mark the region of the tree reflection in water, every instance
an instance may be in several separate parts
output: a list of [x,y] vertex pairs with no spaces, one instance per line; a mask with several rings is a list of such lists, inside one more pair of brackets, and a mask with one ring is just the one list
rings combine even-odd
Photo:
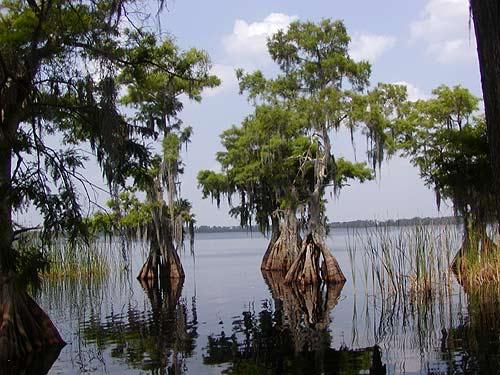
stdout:
[[467,317],[457,326],[443,331],[441,347],[441,357],[448,367],[447,373],[460,374],[500,374],[500,319],[498,315],[500,308],[500,291],[496,285],[491,288],[485,287],[479,291],[467,291]]
[[61,347],[49,349],[32,353],[21,359],[14,361],[10,361],[6,363],[0,363],[1,375],[43,375],[47,374],[59,356],[62,349]]
[[182,289],[182,280],[173,279],[166,285],[162,285],[163,288],[147,283],[141,282],[151,304],[151,311],[145,311],[129,306],[126,315],[118,314],[110,314],[103,323],[98,315],[92,318],[85,324],[83,332],[84,339],[88,342],[95,343],[99,349],[111,348],[111,357],[122,359],[131,367],[151,371],[156,374],[180,374],[187,370],[185,360],[193,354],[197,332],[197,320],[196,301],[193,297],[190,315],[187,301],[180,298]]
[[274,303],[267,301],[263,302],[261,311],[257,313],[251,310],[242,312],[242,318],[233,322],[232,332],[229,337],[223,330],[219,335],[209,335],[204,363],[209,365],[222,364],[230,364],[224,373],[231,374],[252,374],[256,373],[275,374],[358,374],[362,371],[372,374],[385,374],[385,368],[382,364],[378,347],[350,350],[346,346],[334,351],[330,346],[331,340],[329,328],[331,322],[330,314],[339,299],[343,284],[298,286],[293,284],[285,284],[283,274],[263,270],[264,278],[270,289]]

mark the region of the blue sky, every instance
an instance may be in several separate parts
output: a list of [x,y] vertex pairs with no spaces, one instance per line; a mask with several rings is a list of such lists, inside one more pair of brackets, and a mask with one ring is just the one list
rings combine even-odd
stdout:
[[[279,28],[285,28],[293,19],[318,21],[324,18],[340,19],[344,21],[352,38],[351,52],[353,56],[369,60],[372,64],[372,85],[378,82],[405,83],[412,98],[429,98],[432,89],[442,84],[453,85],[461,84],[480,97],[480,79],[475,47],[474,30],[469,28],[468,0],[436,0],[322,1],[318,0],[300,1],[209,1],[177,0],[169,2],[168,11],[161,15],[161,28],[175,36],[179,45],[184,48],[195,47],[205,49],[212,56],[213,70],[224,81],[220,88],[206,92],[202,103],[186,103],[182,117],[185,122],[193,126],[195,133],[185,158],[186,170],[182,180],[182,195],[192,201],[199,225],[232,225],[238,223],[227,215],[227,205],[218,210],[209,200],[202,200],[196,182],[197,170],[218,168],[213,156],[220,147],[218,135],[232,124],[238,124],[252,110],[245,98],[239,95],[233,71],[239,66],[249,70],[260,69],[270,74],[275,70],[271,60],[266,56],[265,39]],[[342,191],[338,199],[329,196],[328,215],[331,222],[358,219],[379,219],[445,215],[451,214],[453,210],[444,206],[438,214],[433,192],[424,186],[418,175],[418,171],[405,160],[394,158],[384,163],[377,180],[363,184],[353,184]],[[334,154],[353,158],[354,154],[347,133],[334,134]],[[364,143],[358,138],[356,160],[365,160]]]
[[[291,1],[255,0],[251,2],[223,0],[200,1],[190,0],[168,0],[166,9],[160,16],[161,31],[173,34],[179,45],[185,49],[194,47],[206,50],[212,58],[213,70],[223,81],[221,87],[204,93],[202,103],[186,102],[181,118],[194,129],[192,142],[183,157],[186,164],[185,173],[182,177],[181,194],[192,202],[198,225],[237,225],[237,220],[229,217],[227,204],[218,209],[210,200],[203,200],[197,187],[196,175],[200,169],[218,169],[214,154],[220,149],[219,134],[225,129],[239,122],[253,110],[244,97],[239,95],[234,72],[235,68],[242,67],[247,70],[262,69],[267,75],[277,71],[267,55],[265,43],[267,37],[296,19],[318,21],[324,18],[340,19],[345,22],[352,39],[350,53],[356,58],[369,60],[372,64],[372,82],[403,83],[407,85],[410,99],[429,97],[432,89],[442,84],[453,85],[461,84],[481,97],[480,80],[473,29],[469,28],[468,0],[355,0],[347,1],[295,0]],[[326,211],[331,222],[359,219],[380,219],[448,215],[452,213],[451,208],[443,204],[440,214],[436,209],[434,193],[423,185],[417,170],[406,161],[396,157],[384,163],[376,180],[362,184],[354,183],[343,190],[338,198],[328,195],[329,203]],[[334,155],[365,161],[365,148],[361,137],[356,138],[357,151],[354,155],[348,133],[333,134]],[[96,184],[103,185],[100,171],[94,163],[89,164],[84,174]],[[101,192],[96,199],[103,203],[109,198]],[[20,221],[27,222],[36,220],[28,213]],[[157,4],[151,0],[151,9]]]

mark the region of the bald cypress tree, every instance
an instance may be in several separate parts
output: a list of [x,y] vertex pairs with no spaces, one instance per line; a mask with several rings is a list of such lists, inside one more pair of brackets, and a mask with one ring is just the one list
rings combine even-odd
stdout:
[[[263,260],[262,269],[278,269],[287,271],[286,281],[313,284],[322,281],[344,283],[345,278],[336,260],[325,242],[326,236],[325,193],[329,188],[336,192],[350,179],[366,180],[373,177],[372,171],[363,163],[352,163],[344,159],[334,157],[331,138],[343,127],[353,132],[359,127],[365,131],[369,140],[368,157],[374,167],[380,164],[390,137],[386,131],[388,122],[397,115],[396,104],[407,99],[404,88],[392,85],[379,85],[368,93],[368,83],[371,67],[367,61],[356,62],[349,56],[348,49],[350,39],[342,22],[325,20],[317,24],[310,22],[293,22],[287,31],[280,31],[268,40],[268,52],[279,67],[279,74],[274,78],[267,78],[259,71],[248,73],[237,70],[241,93],[245,93],[256,108],[255,113],[238,128],[234,128],[223,135],[223,146],[227,149],[217,156],[222,167],[222,174],[206,171],[200,172],[199,181],[205,195],[211,195],[219,201],[221,195],[242,192],[239,209],[232,210],[245,220],[255,217],[272,228],[271,240]],[[263,107],[276,114],[278,109],[284,116],[263,116]],[[260,122],[259,129],[251,127]]]
[[147,259],[138,276],[142,280],[158,281],[158,277],[184,279],[184,273],[177,250],[183,245],[183,226],[186,220],[185,214],[191,207],[180,207],[188,201],[179,200],[179,177],[183,172],[183,164],[181,156],[182,148],[190,142],[192,127],[185,125],[179,116],[183,108],[182,96],[195,101],[201,101],[201,93],[204,88],[217,86],[220,82],[218,78],[210,74],[211,63],[207,53],[193,48],[186,51],[179,50],[172,38],[167,38],[159,42],[154,34],[134,33],[133,37],[142,43],[128,53],[133,56],[148,52],[157,64],[138,66],[125,66],[118,79],[127,89],[126,94],[121,98],[121,102],[135,112],[132,117],[133,122],[151,130],[161,139],[162,147],[153,167],[134,172],[138,189],[146,192],[146,202],[150,208],[152,220],[150,231],[151,248]]
[[[478,108],[479,99],[471,94],[467,89],[460,86],[449,87],[443,85],[433,90],[433,98],[426,100],[419,100],[409,106],[404,120],[394,128],[397,145],[418,169],[426,184],[435,191],[438,207],[444,199],[450,200],[456,213],[464,218],[464,235],[462,245],[453,263],[456,270],[464,271],[468,261],[474,262],[497,249],[497,245],[488,237],[487,224],[494,220],[496,195],[489,161],[487,133],[484,118],[474,115]],[[466,278],[466,272],[462,272]]]
[[[150,152],[143,142],[143,137],[154,137],[154,130],[143,124],[131,123],[122,113],[118,102],[120,87],[117,77],[124,68],[131,68],[131,75],[139,74],[149,65],[166,74],[179,77],[186,73],[181,67],[168,65],[163,59],[166,51],[151,48],[149,33],[126,31],[127,24],[135,30],[141,29],[141,24],[131,25],[130,6],[136,6],[138,1],[65,0],[19,1],[2,1],[0,12],[0,361],[23,357],[29,353],[51,345],[62,345],[63,341],[49,318],[27,293],[27,283],[35,279],[44,263],[41,249],[29,252],[19,244],[19,240],[30,228],[23,228],[14,222],[14,214],[29,206],[35,207],[43,216],[42,234],[45,241],[55,232],[73,238],[84,233],[78,187],[89,183],[80,169],[87,157],[81,146],[87,143],[95,155],[110,188],[122,185],[133,170],[147,168],[151,161]],[[55,135],[59,137],[61,147],[53,147],[46,137]]]

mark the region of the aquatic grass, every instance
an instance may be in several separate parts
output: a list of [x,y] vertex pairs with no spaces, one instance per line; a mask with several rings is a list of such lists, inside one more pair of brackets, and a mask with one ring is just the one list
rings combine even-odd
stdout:
[[480,289],[488,285],[495,285],[500,286],[500,251],[496,250],[483,253],[478,256],[467,251],[459,260],[460,264],[457,268],[458,278],[467,290]]
[[102,277],[108,274],[112,266],[110,257],[104,246],[100,246],[100,243],[92,242],[88,244],[79,241],[74,243],[70,243],[64,239],[57,239],[47,246],[46,245],[45,253],[50,266],[43,274],[43,278],[55,278],[74,277],[89,276]]
[[353,282],[354,288],[354,293],[356,293],[356,271],[355,267],[356,263],[356,259],[357,245],[355,239],[355,234],[354,230],[351,234],[351,231],[348,227],[347,232],[346,246],[348,254],[350,260],[351,276]]
[[[348,247],[348,252],[351,262],[361,255],[361,259],[354,263],[360,265],[354,283],[360,280],[365,281],[365,290],[364,317],[360,317],[367,325],[365,332],[371,332],[367,340],[381,346],[384,351],[396,353],[394,358],[402,367],[400,371],[404,372],[405,355],[409,352],[418,352],[423,361],[422,367],[426,366],[425,360],[435,349],[435,343],[443,340],[448,330],[460,322],[455,321],[455,317],[460,317],[464,307],[461,303],[456,304],[456,298],[461,299],[464,291],[457,283],[451,266],[455,254],[462,242],[462,231],[460,227],[452,222],[445,225],[426,225],[419,223],[414,226],[398,226],[380,225],[359,230],[348,240],[353,242]],[[354,307],[353,322],[358,323],[358,312]],[[352,329],[354,341],[358,331],[357,327]]]
[[[369,227],[357,233],[360,241],[364,241],[363,263],[369,267],[364,267],[362,277],[371,291],[383,299],[394,296],[403,300],[409,299],[416,301],[423,302],[434,294],[442,292],[443,287],[448,286],[452,277],[450,265],[453,258],[452,254],[459,248],[461,234],[459,228],[454,225],[425,225],[417,223],[413,226],[398,226],[378,225],[374,227]],[[351,262],[354,260],[355,252],[349,251]]]

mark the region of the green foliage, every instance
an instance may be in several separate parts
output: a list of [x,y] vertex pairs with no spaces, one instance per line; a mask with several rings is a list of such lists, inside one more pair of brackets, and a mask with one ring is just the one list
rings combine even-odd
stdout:
[[240,204],[231,211],[240,218],[241,225],[251,225],[251,221],[254,216],[262,230],[266,230],[269,217],[276,209],[291,206],[296,207],[300,202],[302,193],[305,189],[305,177],[312,167],[311,162],[306,162],[307,154],[313,152],[315,147],[304,134],[300,115],[278,104],[256,106],[254,114],[247,117],[239,128],[235,126],[222,133],[221,138],[225,150],[217,154],[217,158],[224,172],[200,171],[198,175],[198,182],[202,189],[204,197],[211,196],[220,204],[221,195],[227,195],[231,203],[231,196],[235,193],[239,194]]
[[30,286],[37,288],[40,286],[41,281],[40,272],[45,272],[49,269],[50,263],[47,254],[42,251],[40,242],[36,240],[37,235],[24,235],[20,240],[15,243],[17,255],[16,260],[16,264],[17,282],[21,284],[23,287]]
[[[131,13],[131,7],[141,6],[138,0],[18,1],[6,0],[0,6],[0,107],[1,111],[0,152],[0,266],[11,269],[15,258],[23,256],[11,242],[20,239],[10,220],[11,214],[33,205],[43,216],[43,232],[46,238],[60,234],[68,235],[72,238],[87,234],[88,225],[107,228],[113,226],[114,216],[98,215],[85,224],[82,217],[79,187],[83,186],[90,201],[89,182],[81,170],[88,157],[85,144],[89,145],[102,169],[104,178],[114,193],[126,184],[127,178],[134,177],[141,189],[151,185],[151,181],[166,169],[160,158],[152,154],[146,142],[148,138],[157,139],[159,130],[168,135],[164,152],[171,165],[168,173],[179,173],[182,169],[178,154],[182,145],[188,142],[193,129],[187,127],[181,128],[182,123],[177,116],[182,107],[180,94],[199,102],[203,88],[216,86],[220,81],[209,73],[211,67],[208,54],[195,49],[181,51],[175,44],[173,38],[151,32],[146,20],[141,20]],[[126,228],[149,221],[149,208],[135,202],[130,207],[121,207],[128,214],[119,219]],[[61,147],[53,148],[46,137],[62,137]],[[123,105],[133,108],[131,117],[123,109]],[[179,142],[172,142],[175,135]]]
[[[146,164],[149,157],[148,149],[135,137],[148,135],[147,129],[129,126],[117,106],[118,86],[115,73],[126,64],[148,65],[148,61],[130,61],[125,58],[129,40],[120,35],[118,26],[122,20],[120,13],[132,3],[124,0],[114,5],[106,1],[66,1],[57,0],[48,2],[20,1],[2,1],[0,16],[0,103],[2,113],[0,143],[2,165],[13,165],[10,177],[0,176],[1,203],[8,212],[21,210],[32,204],[44,215],[44,233],[64,232],[74,237],[83,231],[77,186],[88,181],[79,171],[87,157],[81,150],[81,143],[88,142],[98,161],[109,184],[123,184],[129,169]],[[57,134],[64,139],[60,149],[52,148],[45,138]],[[0,225],[8,231],[10,224],[6,217],[0,217]],[[2,238],[6,245],[10,247],[10,239]]]
[[163,158],[164,162],[168,165],[175,163],[177,163],[180,157],[179,150],[180,152],[180,140],[177,134],[170,133],[165,136],[162,142],[163,150]]
[[397,144],[403,155],[409,157],[412,163],[419,168],[422,177],[427,185],[436,191],[438,205],[442,199],[450,199],[458,213],[467,217],[473,215],[484,222],[492,213],[494,197],[492,186],[492,178],[488,154],[488,145],[484,118],[474,116],[474,112],[478,109],[479,100],[466,89],[460,86],[451,87],[441,86],[433,91],[434,97],[428,100],[420,100],[414,103],[409,110],[405,120],[397,124],[393,129],[396,133]]
[[219,173],[207,170],[200,170],[197,176],[198,184],[202,189],[203,198],[211,197],[216,200],[218,208],[220,205],[221,195],[228,193],[229,198],[233,192],[229,183],[227,176],[223,173]]
[[352,163],[344,159],[335,160],[331,152],[330,138],[332,131],[344,126],[352,131],[363,126],[371,142],[368,155],[374,166],[382,160],[384,148],[390,144],[392,137],[386,130],[387,124],[395,119],[396,110],[406,98],[406,90],[400,86],[381,84],[368,94],[364,92],[367,88],[371,67],[367,61],[356,62],[348,55],[349,37],[342,21],[323,20],[319,23],[305,22],[293,22],[287,31],[279,31],[268,40],[268,52],[281,70],[275,78],[266,78],[260,70],[249,74],[240,69],[236,72],[241,93],[246,93],[255,108],[239,127],[234,126],[221,134],[224,150],[216,155],[222,169],[221,173],[201,171],[198,176],[198,182],[202,189],[204,197],[211,195],[219,205],[221,195],[239,194],[240,205],[230,211],[240,217],[241,225],[251,225],[251,220],[254,216],[261,228],[268,228],[269,218],[277,209],[307,207],[314,191],[319,191],[315,204],[323,206],[322,197],[327,187],[333,185],[337,192],[351,179],[357,179],[362,182],[373,178],[373,174],[364,163]]
[[[16,320],[3,319],[13,327],[2,339],[7,348],[6,359],[37,349],[63,342],[48,319],[25,293],[27,282],[36,281],[40,270],[44,270],[48,259],[52,264],[51,275],[79,275],[88,270],[104,273],[107,265],[97,253],[91,252],[87,243],[77,243],[76,238],[86,234],[89,226],[83,221],[80,188],[84,190],[90,204],[93,200],[88,189],[91,185],[82,170],[90,149],[100,166],[116,203],[116,194],[132,175],[140,177],[143,184],[152,171],[157,171],[152,188],[161,193],[158,182],[167,180],[170,197],[175,189],[174,174],[179,173],[181,163],[177,156],[181,144],[189,141],[190,129],[181,129],[181,123],[177,116],[182,106],[178,96],[184,94],[199,101],[202,88],[215,86],[219,79],[209,75],[210,65],[206,53],[194,50],[180,52],[170,39],[147,31],[149,25],[135,12],[147,2],[139,0],[38,0],[6,1],[0,3],[0,273],[4,276],[7,293],[5,298],[16,302],[24,311],[15,311]],[[42,246],[46,248],[62,237],[72,240],[54,243],[63,246],[46,257],[40,247],[25,246],[20,240],[26,228],[19,228],[12,220],[18,212],[33,207],[43,215]],[[127,214],[108,219],[98,217],[90,224],[96,226],[141,227],[155,213],[163,213],[162,199],[145,203],[158,205],[161,211],[145,207],[138,201],[125,196],[121,203]],[[147,144],[149,138],[157,139],[157,131],[179,135],[177,144],[170,136],[164,154],[168,156],[166,163],[157,161]],[[174,208],[173,199],[169,199],[171,217],[175,214],[175,233],[180,235],[179,225],[185,220],[194,221],[185,202]],[[23,327],[33,327],[33,319],[41,320],[45,323],[26,333]],[[122,105],[136,106],[133,117],[128,117]],[[20,288],[18,295],[10,293],[11,278]],[[41,338],[46,331],[52,338]],[[124,88],[128,94],[120,98]],[[127,258],[124,245],[122,255]]]
[[[210,74],[211,62],[206,52],[194,49],[182,52],[175,44],[173,38],[166,38],[160,41],[152,34],[128,32],[132,39],[138,41],[133,49],[129,50],[130,58],[139,58],[155,62],[146,66],[125,66],[119,77],[119,81],[127,87],[127,92],[121,100],[123,104],[133,109],[133,122],[141,124],[162,137],[162,153],[154,158],[155,163],[133,173],[136,187],[147,193],[147,198],[143,205],[150,218],[140,224],[147,227],[155,216],[168,221],[161,224],[172,229],[177,242],[182,242],[181,223],[188,223],[193,233],[194,217],[190,212],[191,206],[186,200],[177,200],[178,188],[178,176],[183,173],[183,165],[181,155],[181,147],[189,143],[193,128],[184,125],[179,115],[183,107],[180,97],[183,95],[194,101],[201,101],[201,93],[204,88],[217,86],[221,81],[215,76]],[[140,215],[132,216],[128,215],[114,218],[128,229],[139,218],[143,219]],[[161,232],[158,222],[153,221],[154,230]],[[163,195],[166,189],[168,206]],[[123,221],[130,218],[130,222]]]
[[334,186],[340,188],[345,186],[350,179],[356,179],[360,182],[364,182],[368,180],[372,180],[374,177],[373,170],[367,167],[366,163],[359,163],[361,162],[354,163],[344,159],[345,158],[340,158],[335,161]]
[[96,236],[100,233],[109,233],[107,234],[119,233],[123,230],[130,234],[142,233],[146,231],[148,226],[152,224],[152,214],[153,204],[141,202],[136,196],[133,189],[126,189],[120,193],[117,200],[111,200],[107,202],[110,212],[98,211],[92,216],[86,219],[86,224],[91,234]]
[[121,100],[122,104],[136,108],[135,120],[146,124],[152,129],[156,127],[165,133],[172,129],[179,130],[182,123],[177,117],[184,106],[178,96],[185,94],[189,99],[200,101],[202,90],[207,87],[214,87],[220,84],[220,80],[209,72],[211,67],[209,56],[206,52],[194,49],[186,51],[180,51],[171,37],[158,41],[155,34],[132,32],[127,33],[134,42],[134,46],[126,52],[131,60],[140,60],[151,61],[153,64],[143,65],[126,65],[119,76],[119,82],[127,86],[127,92]]

